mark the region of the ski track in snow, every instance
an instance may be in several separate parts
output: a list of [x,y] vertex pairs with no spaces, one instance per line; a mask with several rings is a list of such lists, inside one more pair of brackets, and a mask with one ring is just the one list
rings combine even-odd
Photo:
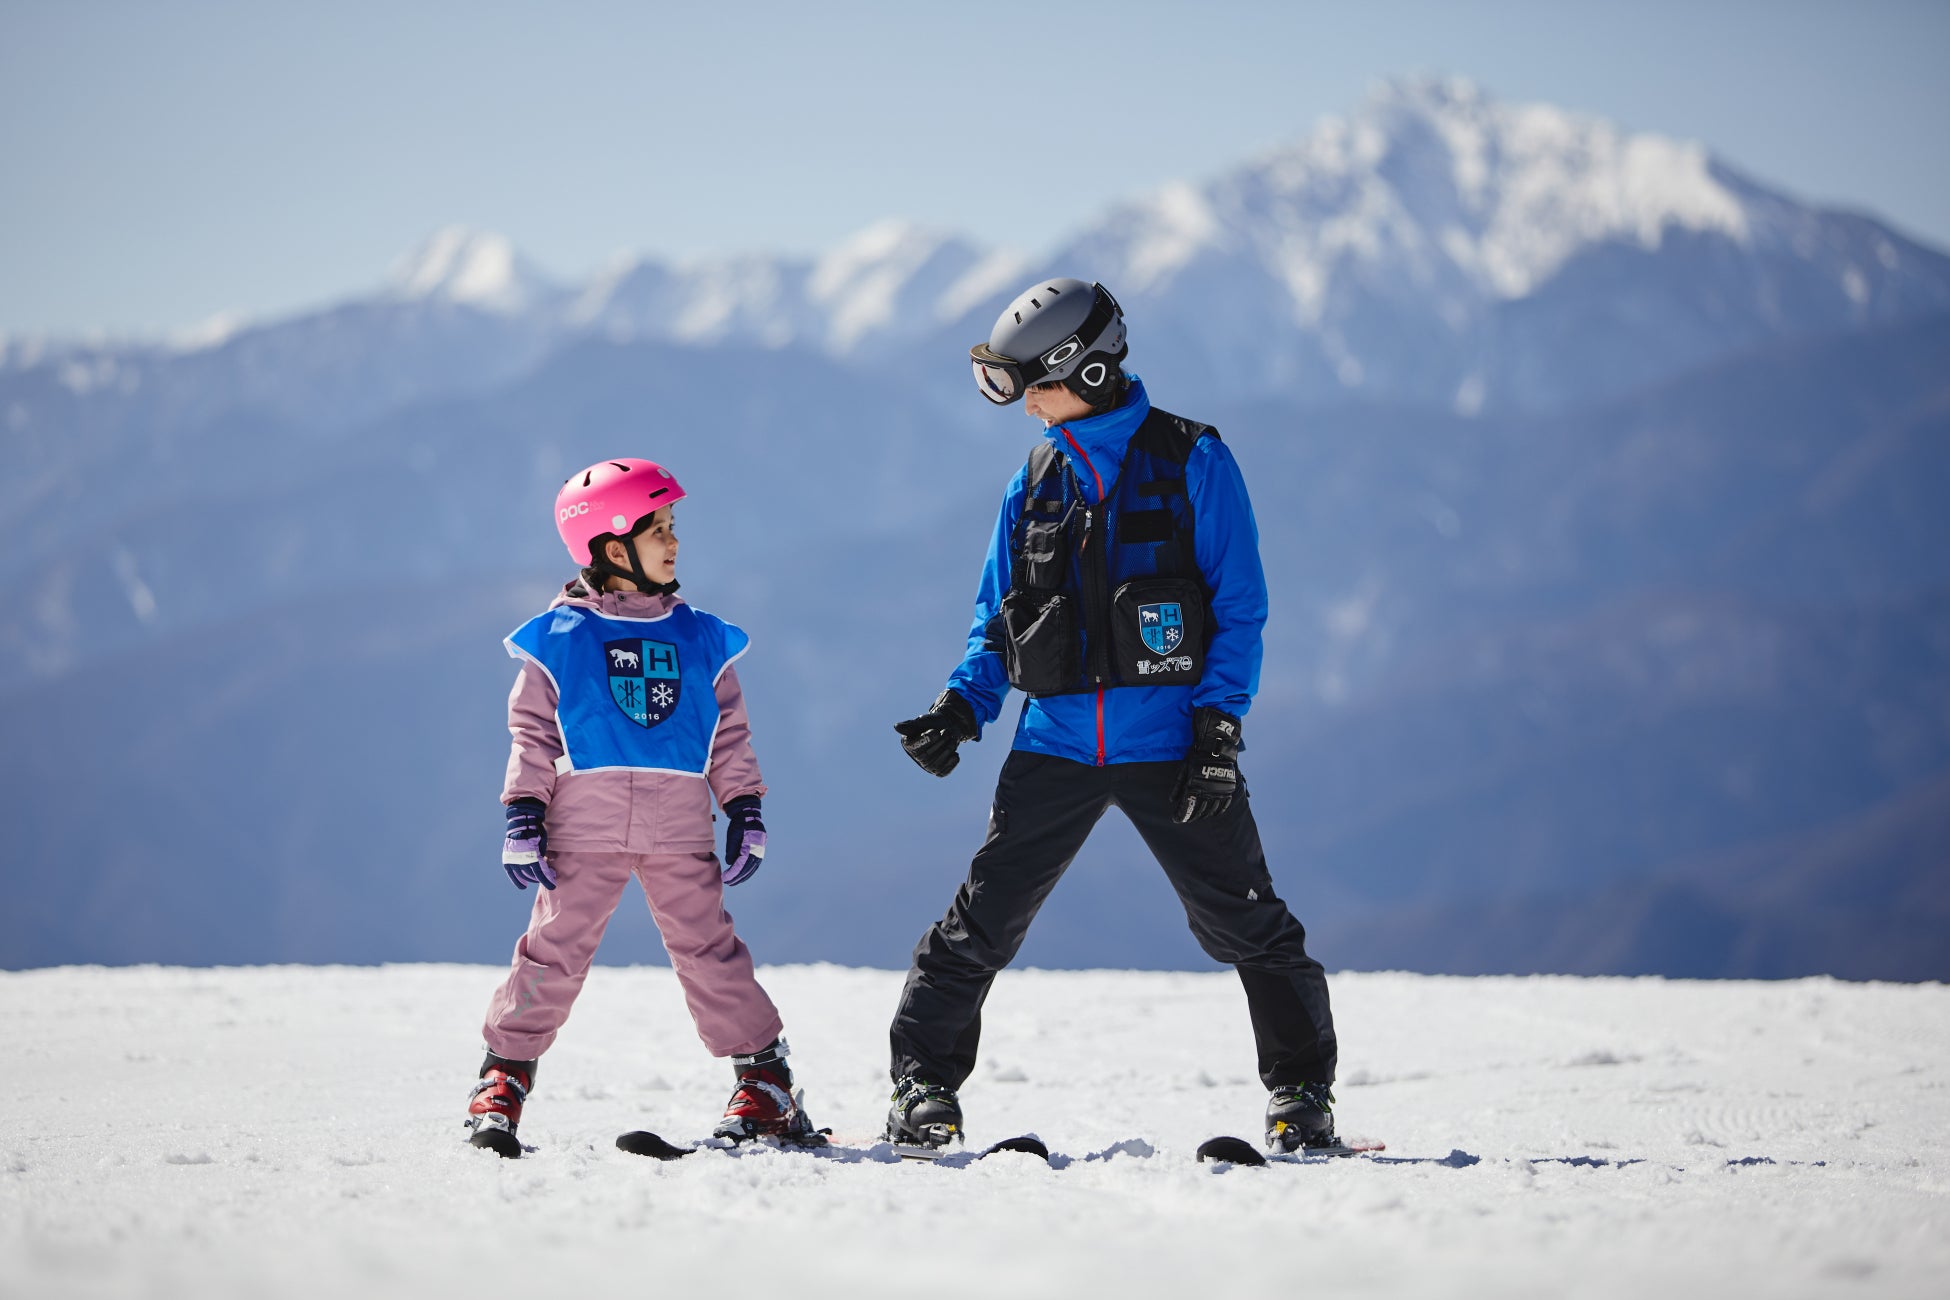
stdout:
[[1950,1271],[1950,987],[1345,974],[1332,977],[1342,1052],[1340,1131],[1383,1138],[1400,1164],[1357,1159],[1257,1170],[1195,1164],[1194,1146],[1220,1132],[1256,1138],[1261,1109],[1243,997],[1230,973],[1005,972],[989,1001],[983,1063],[963,1093],[973,1143],[1038,1132],[1067,1165],[1007,1156],[956,1169],[889,1163],[872,1147],[886,1100],[885,1031],[903,976],[831,966],[770,968],[761,975],[783,1010],[813,1119],[868,1155],[846,1161],[764,1150],[659,1163],[615,1151],[618,1132],[649,1127],[678,1142],[707,1132],[729,1091],[729,1069],[700,1048],[669,970],[599,967],[541,1073],[521,1133],[539,1151],[516,1163],[464,1146],[460,1119],[479,1058],[478,1021],[500,971],[482,967],[74,968],[3,973],[10,1112],[0,1136],[0,1296],[532,1294],[722,1296],[735,1288],[804,1296],[1647,1296],[1940,1296]]

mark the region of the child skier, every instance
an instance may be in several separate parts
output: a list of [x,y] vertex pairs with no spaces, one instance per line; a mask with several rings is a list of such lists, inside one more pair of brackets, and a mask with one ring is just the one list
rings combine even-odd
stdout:
[[[678,546],[670,509],[687,495],[668,471],[644,459],[598,462],[567,480],[555,501],[558,532],[582,572],[549,606],[506,639],[507,649],[523,663],[508,704],[512,748],[502,794],[507,819],[502,864],[517,888],[540,885],[528,929],[516,945],[511,972],[490,1001],[483,1034],[488,1051],[469,1105],[470,1143],[518,1158],[517,1127],[541,1057],[566,1019],[630,875],[642,885],[700,1036],[712,1054],[732,1058],[736,1086],[715,1135],[741,1140],[767,1135],[812,1145],[821,1141],[794,1095],[779,1013],[754,976],[752,959],[723,906],[723,888],[751,878],[766,854],[761,782],[734,663],[749,645],[744,631],[679,599],[674,572]],[[722,865],[713,853],[713,795],[729,821]]]

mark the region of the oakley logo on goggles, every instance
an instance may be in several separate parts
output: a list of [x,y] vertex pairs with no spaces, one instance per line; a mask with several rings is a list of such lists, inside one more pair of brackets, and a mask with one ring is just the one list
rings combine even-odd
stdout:
[[970,349],[973,374],[977,387],[988,400],[997,405],[1007,405],[1021,398],[1028,388],[1047,381],[1049,375],[1075,359],[1086,347],[1084,339],[1099,339],[1120,311],[1115,300],[1100,284],[1094,286],[1095,295],[1091,311],[1077,332],[1040,356],[1022,362],[993,351],[985,341]]

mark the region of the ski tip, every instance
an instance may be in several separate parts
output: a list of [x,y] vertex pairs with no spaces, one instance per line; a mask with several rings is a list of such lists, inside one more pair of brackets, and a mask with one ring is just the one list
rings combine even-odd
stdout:
[[467,1140],[471,1146],[489,1150],[506,1159],[518,1159],[524,1150],[514,1134],[502,1128],[483,1127],[475,1131]]
[[1376,1139],[1361,1137],[1342,1138],[1341,1145],[1348,1153],[1359,1154],[1383,1152],[1387,1149],[1385,1143]]
[[1198,1161],[1232,1164],[1250,1167],[1264,1166],[1268,1161],[1252,1144],[1240,1138],[1229,1136],[1220,1136],[1209,1139],[1198,1147],[1196,1154]]
[[999,1141],[995,1143],[982,1152],[978,1159],[984,1158],[1001,1153],[1016,1153],[1027,1154],[1048,1162],[1050,1158],[1050,1153],[1046,1145],[1038,1138],[1032,1135],[1023,1135]]
[[646,1131],[632,1131],[618,1136],[615,1144],[618,1149],[630,1154],[662,1160],[672,1160],[691,1154],[692,1148],[675,1146],[654,1133]]

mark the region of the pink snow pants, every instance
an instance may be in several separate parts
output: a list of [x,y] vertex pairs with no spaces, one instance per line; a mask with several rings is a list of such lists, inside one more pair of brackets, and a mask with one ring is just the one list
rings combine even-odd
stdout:
[[783,1031],[780,1015],[754,975],[752,959],[723,906],[723,888],[717,856],[709,851],[652,853],[559,851],[548,854],[559,881],[553,891],[538,888],[529,928],[516,945],[511,973],[491,999],[482,1035],[489,1051],[514,1061],[538,1058],[554,1042],[586,977],[604,931],[632,873],[641,884],[701,1039],[715,1057],[752,1053],[771,1043]]

